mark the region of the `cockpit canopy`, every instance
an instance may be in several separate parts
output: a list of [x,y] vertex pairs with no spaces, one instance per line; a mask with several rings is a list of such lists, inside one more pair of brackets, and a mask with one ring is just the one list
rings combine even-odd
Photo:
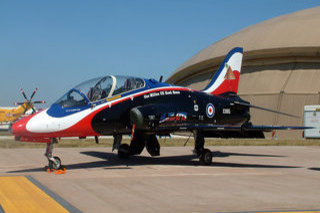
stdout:
[[145,81],[141,78],[122,76],[116,76],[110,75],[107,76],[96,78],[86,81],[78,85],[67,93],[55,103],[59,105],[64,108],[69,107],[77,107],[86,105],[90,102],[94,102],[109,98],[113,96],[119,95],[123,93],[145,87]]

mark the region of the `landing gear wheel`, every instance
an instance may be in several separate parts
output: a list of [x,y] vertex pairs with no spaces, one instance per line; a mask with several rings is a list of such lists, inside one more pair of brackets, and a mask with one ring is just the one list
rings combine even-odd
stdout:
[[57,170],[61,169],[61,161],[59,157],[53,156],[55,157],[53,157],[55,161],[53,161],[49,160],[48,167],[49,165],[49,169],[53,170]]
[[212,163],[212,154],[210,150],[209,149],[204,149],[202,152],[201,156],[200,154],[200,159],[199,159],[201,164],[204,165],[211,165]]
[[129,158],[130,154],[130,148],[128,144],[121,144],[118,149],[118,156],[121,158]]

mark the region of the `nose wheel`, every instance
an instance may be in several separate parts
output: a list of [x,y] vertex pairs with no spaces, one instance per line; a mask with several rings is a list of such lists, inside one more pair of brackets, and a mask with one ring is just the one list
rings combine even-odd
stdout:
[[48,166],[50,170],[58,170],[62,169],[61,159],[60,158],[56,156],[52,156],[53,148],[54,143],[57,143],[57,139],[53,137],[49,143],[47,143],[46,151],[45,155],[48,160]]
[[61,169],[62,165],[61,167],[61,161],[59,157],[55,156],[52,158],[55,160],[49,160],[48,163],[49,169],[53,170],[57,170]]

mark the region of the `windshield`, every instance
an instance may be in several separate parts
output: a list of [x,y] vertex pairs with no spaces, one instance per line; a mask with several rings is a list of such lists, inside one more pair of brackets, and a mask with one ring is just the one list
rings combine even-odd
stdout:
[[64,108],[71,107],[77,107],[82,106],[87,104],[87,100],[77,91],[74,89],[72,89],[57,101],[56,103]]
[[73,89],[71,90],[55,103],[65,107],[73,107],[87,105],[89,101],[93,102],[108,98],[122,93],[141,88],[145,86],[145,82],[142,78],[119,76],[114,76],[110,75],[110,76],[101,77],[92,79],[84,82],[78,85]]

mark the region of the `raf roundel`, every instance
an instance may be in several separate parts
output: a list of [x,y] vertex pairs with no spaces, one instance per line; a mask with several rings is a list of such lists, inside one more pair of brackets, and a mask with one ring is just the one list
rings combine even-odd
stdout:
[[209,103],[208,105],[207,103],[206,112],[208,118],[213,118],[215,113],[215,108],[213,104],[212,103]]

